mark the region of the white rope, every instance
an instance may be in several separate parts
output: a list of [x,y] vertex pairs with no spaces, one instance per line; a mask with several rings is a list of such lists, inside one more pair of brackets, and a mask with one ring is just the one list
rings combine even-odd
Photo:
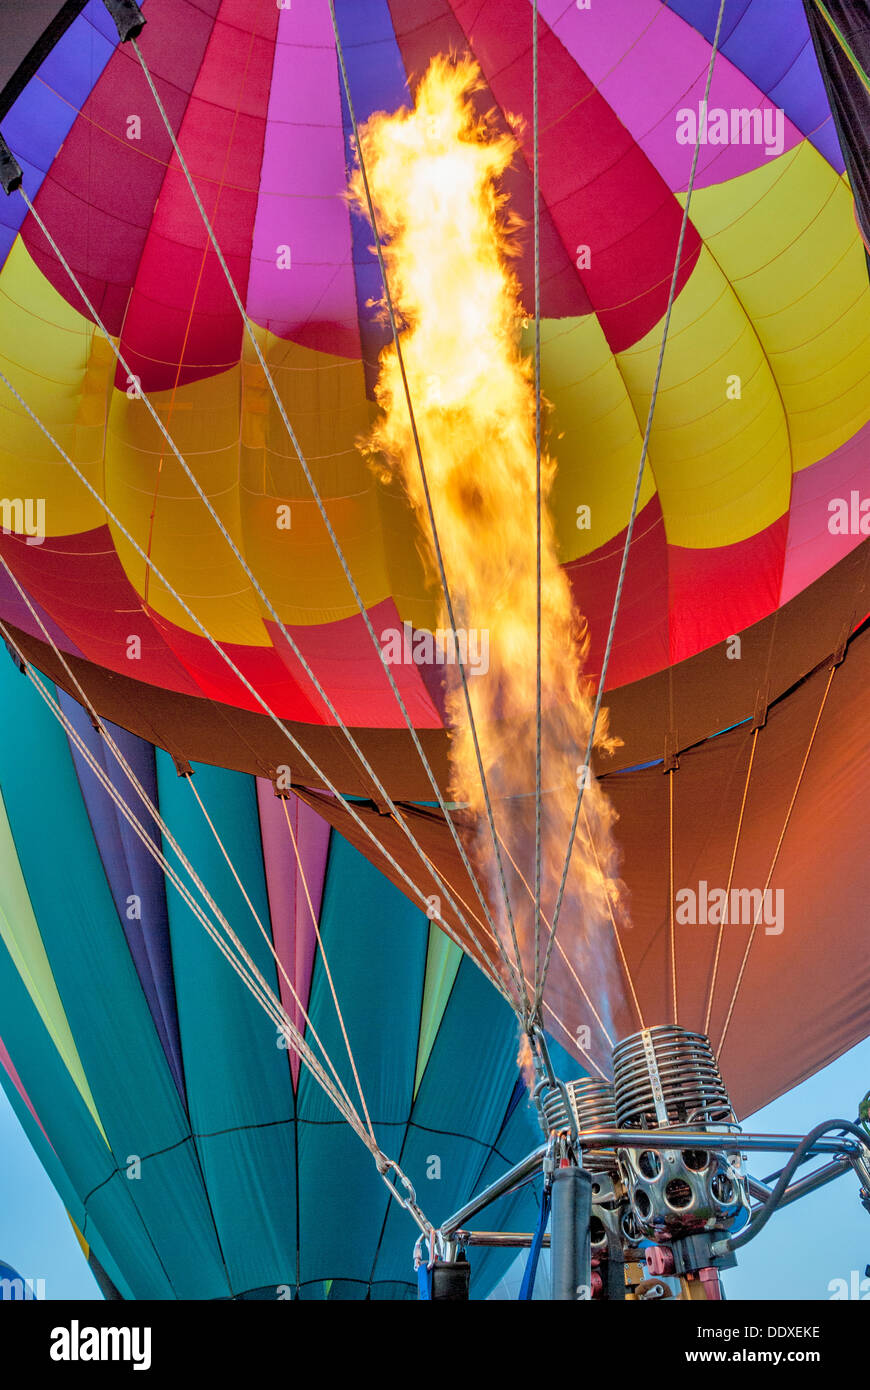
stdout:
[[[615,630],[624,584],[630,546],[636,517],[660,383],[673,306],[675,301],[682,255],[701,144],[702,126],[699,122],[682,218],[653,386],[620,568],[596,696],[574,815],[540,982],[536,987],[535,1007],[539,1011],[551,959],[553,943],[560,917],[584,792],[589,772],[596,728],[600,712]],[[720,0],[717,22],[707,72],[704,103],[706,109],[712,82],[726,0]]]
[[[25,412],[50,442],[112,522],[214,649],[288,740],[323,784],[417,898],[429,915],[432,911],[431,902],[384,845],[380,842],[344,795],[340,792],[248,679],[125,526],[31,408],[0,368],[0,379]],[[482,959],[474,958],[485,975],[513,1009],[514,1005],[498,974],[486,968],[489,962],[461,912],[457,911],[457,917],[482,952]],[[442,880],[421,848],[420,855],[439,887]],[[438,911],[433,918],[451,935],[451,930]]]
[[[207,903],[217,912],[214,903],[171,830],[93,704],[63,653],[58,647],[26,591],[4,557],[0,552],[0,562],[50,645],[56,657],[79,693],[98,730],[164,838],[170,845]],[[302,1014],[340,1088],[350,1104],[349,1098],[339,1075],[328,1054],[279,958],[269,937],[255,913],[256,920]],[[253,907],[234,867],[230,865],[240,889],[254,912]],[[375,1138],[369,1121],[369,1131],[374,1142]],[[16,645],[15,650],[20,654],[20,650]]]
[[[510,969],[515,984],[520,980],[523,1008],[514,1008],[521,1022],[529,1016],[530,1006],[521,954],[516,932],[490,796],[470,695],[465,667],[461,654],[455,614],[445,568],[404,360],[383,252],[383,248],[366,168],[333,0],[329,0],[330,14],[344,92],[351,121],[369,217],[375,238],[375,247],[381,275],[394,345],[401,376],[411,432],[419,467],[423,494],[432,536],[434,554],[447,610],[448,625],[453,635],[455,653],[483,797],[503,902],[516,961],[516,971]],[[502,959],[508,964],[507,954],[501,949]]]
[[0,632],[19,659],[28,678],[134,832],[157,863],[268,1015],[306,1063],[349,1124],[360,1134],[367,1146],[371,1147],[369,1137],[345,1093],[343,1098],[329,1080],[316,1057],[219,910],[183,855],[179,855],[241,958],[234,956],[230,947],[193,897],[174,868],[143,826],[85,743],[60,705],[45,688],[4,622],[0,621]]
[[[250,910],[256,924],[309,1027],[314,1031],[309,1018],[273,942],[271,935],[266,929],[241,879],[217,829],[196,787],[193,776],[187,776],[186,780],[226,862]],[[333,991],[333,997],[338,1014],[351,1067],[358,1091],[366,1125],[373,1142],[376,1141],[356,1065],[337,999]],[[316,937],[322,948],[319,931]],[[318,1038],[321,1047],[326,1055],[326,1049]]]
[[[502,944],[494,928],[489,907],[448,809],[442,793],[375,631],[365,604],[333,527],[312,473],[300,445],[222,251],[146,62],[134,39],[132,44],[179,163],[260,365],[357,606],[435,795],[499,948]],[[267,608],[354,750],[360,761],[406,834],[411,835],[396,807],[302,655],[280,617],[255,578],[195,477],[172,445],[182,466],[243,568],[252,585]],[[503,961],[517,988],[521,988],[520,975],[514,972],[510,961],[502,950]],[[448,592],[447,599],[458,656],[458,641]],[[460,661],[460,672],[465,683],[464,671]],[[506,897],[508,916],[511,909]]]

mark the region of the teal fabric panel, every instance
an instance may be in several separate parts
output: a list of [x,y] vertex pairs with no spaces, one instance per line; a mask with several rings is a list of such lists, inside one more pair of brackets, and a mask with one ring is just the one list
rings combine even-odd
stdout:
[[[534,1116],[522,1109],[518,1121],[503,1129],[506,1112],[517,1080],[517,1025],[512,1012],[477,967],[467,956],[461,964],[419,1088],[401,1158],[402,1166],[414,1184],[422,1208],[436,1227],[481,1188],[481,1174],[488,1169],[494,1146],[502,1157],[501,1172],[541,1141]],[[375,1269],[376,1280],[412,1280],[411,1248],[417,1233],[406,1214],[394,1204],[387,1221]],[[486,1229],[504,1228],[505,1210],[501,1206],[492,1208],[479,1224]]]
[[[321,916],[321,930],[332,974],[378,1143],[388,1157],[396,1158],[402,1150],[407,1117],[411,1113],[429,923],[423,915],[346,841],[332,835]],[[305,1284],[329,1279],[370,1282],[374,1258],[391,1198],[369,1154],[357,1136],[338,1120],[337,1111],[305,1068],[299,1082],[299,1169],[300,1173],[301,1277]],[[312,1018],[352,1097],[356,1091],[321,958],[317,959],[310,998]],[[408,1251],[417,1230],[406,1213],[402,1213],[408,1231]]]
[[[240,1295],[254,1289],[296,1282],[296,1221],[294,1104],[288,1055],[275,1027],[173,886],[166,887],[181,1042],[190,1119],[227,1275],[224,1294]],[[171,757],[157,752],[158,788],[162,815],[252,959],[277,995],[277,966],[185,778],[179,778]],[[196,764],[194,772],[196,787],[266,931],[271,931],[253,777]]]
[[[132,1154],[142,1158],[141,1178],[116,1184],[114,1206],[99,1199],[104,1238],[111,1249],[123,1252],[129,1282],[139,1296],[167,1296],[166,1280],[190,1285],[214,1259],[215,1249],[207,1218],[207,1207],[187,1145],[178,1146],[172,1176],[164,1180],[147,1156],[170,1149],[186,1137],[186,1119],[137,976],[94,841],[64,731],[12,664],[0,662],[0,695],[7,737],[0,742],[0,782],[24,876],[66,1016],[114,1158],[96,1178],[98,1183]],[[67,1171],[77,1172],[76,1152],[89,1145],[94,1122],[58,1122],[54,1112],[70,1105],[60,1086],[58,1097],[46,1093],[26,1061],[33,1030],[4,1040],[49,1134],[67,1142]],[[146,1231],[153,1228],[168,1235],[162,1270]],[[84,1199],[93,1188],[95,1174],[74,1184]]]

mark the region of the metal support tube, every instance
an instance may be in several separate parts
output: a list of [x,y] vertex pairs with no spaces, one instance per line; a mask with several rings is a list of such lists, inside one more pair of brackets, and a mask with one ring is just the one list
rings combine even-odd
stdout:
[[850,1170],[852,1166],[851,1160],[847,1156],[836,1159],[788,1186],[778,1204],[778,1208],[788,1205],[813,1191],[826,1185]]
[[541,1169],[548,1146],[542,1145],[506,1173],[497,1179],[456,1213],[443,1223],[441,1230],[442,1236],[449,1238],[487,1206],[516,1187],[534,1177]]
[[[456,1233],[459,1242],[463,1247],[470,1246],[477,1246],[503,1248],[530,1248],[534,1237],[534,1233],[529,1232],[461,1231]],[[542,1239],[543,1247],[548,1248],[551,1242],[551,1238],[548,1232]]]
[[[680,1149],[686,1148],[732,1152],[794,1152],[803,1141],[805,1136],[662,1129],[645,1131],[630,1129],[608,1129],[592,1131],[579,1131],[578,1142],[584,1148]],[[844,1137],[838,1138],[818,1138],[807,1151],[807,1156],[825,1153],[844,1155],[858,1154],[860,1147],[856,1139]]]
[[591,1255],[590,1232],[592,1181],[590,1173],[581,1168],[572,1166],[556,1169],[553,1174],[551,1228],[551,1253],[552,1301],[574,1301],[591,1298]]

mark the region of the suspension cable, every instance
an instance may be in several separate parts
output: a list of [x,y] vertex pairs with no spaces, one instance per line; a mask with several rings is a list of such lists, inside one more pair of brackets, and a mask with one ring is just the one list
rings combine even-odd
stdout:
[[[329,517],[306,458],[292,426],[267,362],[224,256],[146,62],[134,38],[133,46],[208,236],[240,314],[247,333],[334,549],[421,761],[486,916],[491,920],[489,907],[448,810],[442,793],[370,619],[369,614]],[[404,823],[393,802],[337,713],[286,628],[282,620],[261,588],[186,463],[174,449],[181,464],[280,630],[328,707],[400,825]],[[503,961],[519,992],[525,993],[520,973],[516,974],[502,949]],[[448,608],[458,660],[460,656],[458,638],[448,594]],[[470,708],[464,669],[460,660],[460,672]],[[502,943],[494,931],[499,949]],[[505,899],[509,917],[511,909]]]
[[0,619],[0,632],[17,656],[28,678],[110,798],[172,884],[278,1028],[292,1039],[294,1048],[298,1050],[349,1123],[362,1128],[360,1120],[354,1124],[350,1102],[340,1094],[325,1075],[319,1062],[273,995],[267,983],[235,935],[225,918],[186,861],[182,860],[241,958],[234,955],[230,947],[196,901],[172,865],[131,809],[61,707],[42,683],[5,624]]
[[[751,749],[736,832],[725,892],[726,905],[730,900],[730,893],[747,800],[750,781],[758,740],[759,726],[753,730]],[[725,925],[724,915],[720,923],[718,932],[703,1032],[709,1034],[710,1023]]]
[[[367,1129],[350,1101],[345,1088],[339,1080],[337,1089],[230,925],[177,847],[173,845],[217,918],[229,940],[225,941],[213,922],[204,913],[166,857],[142,825],[60,706],[43,685],[6,625],[0,619],[0,633],[17,656],[24,672],[125,819],[267,1015],[305,1063],[324,1091],[373,1156],[380,1175],[391,1192],[427,1235],[435,1229],[418,1206],[412,1184],[396,1161],[387,1157]],[[388,1175],[392,1170],[408,1196],[403,1196]],[[334,1067],[324,1048],[324,1054],[334,1072]],[[307,1019],[315,1038],[317,1033]]]
[[496,830],[493,811],[464,664],[461,655],[454,609],[440,542],[404,360],[378,223],[370,188],[333,0],[328,0],[343,88],[349,111],[369,217],[372,227],[387,309],[408,412],[411,432],[420,471],[422,489],[433,542],[433,549],[440,578],[450,628],[453,634],[455,651],[478,772],[480,779],[499,882],[519,974],[522,980],[522,993],[526,1016],[529,1012],[529,1001],[518,940]]
[[[589,773],[596,729],[601,707],[618,614],[623,590],[629,553],[647,458],[670,324],[682,260],[682,255],[700,151],[702,130],[699,121],[686,195],[653,386],[618,579],[595,701],[573,820],[540,982],[536,992],[535,1007],[539,1011],[551,959],[553,942],[557,930],[568,877],[583,796]],[[716,26],[707,72],[704,100],[704,110],[709,97],[725,8],[726,0],[720,0]]]
[[[294,1000],[301,1010],[307,1024],[314,1031],[310,1020],[274,944],[271,935],[266,929],[247,891],[227,849],[197,789],[192,774],[185,778],[220,850],[241,892],[259,930],[276,963],[285,982],[292,992]],[[338,1003],[333,993],[335,1004],[341,1024],[341,1029],[351,1068],[359,1096],[367,1129],[374,1142],[375,1136],[355,1061]],[[323,950],[318,931],[318,942]]]
[[321,932],[318,916],[315,912],[305,869],[289,814],[287,798],[282,796],[281,802],[308,908],[336,1013],[364,1110],[366,1110],[365,1100],[352,1051],[342,1010],[339,1001]]
[[717,1049],[717,1055],[721,1054],[743,979],[750,951],[754,941],[763,910],[765,897],[775,870],[805,772],[809,760],[837,667],[836,663],[831,667],[820,704],[778,839],[742,960]]
[[[356,810],[296,738],[228,654],[112,510],[108,504],[27,403],[6,375],[0,368],[0,379],[26,413],[50,442],[119,531],[167,590],[221,658],[229,667],[318,778],[428,912],[432,903],[372,831]],[[491,964],[461,912],[457,911],[457,917],[481,951],[482,960],[476,960],[482,971],[515,1011],[516,1007],[498,974],[486,966]],[[421,850],[421,858],[440,887],[441,880],[425,853]],[[435,918],[448,934],[452,934],[449,925],[438,910]],[[447,893],[448,901],[455,907]]]
[[[65,656],[58,647],[36,608],[4,556],[0,552],[0,563],[14,585],[79,694],[96,727],[165,840],[170,845],[207,904],[218,914],[216,905],[165,820],[159,808],[152,799],[99,714]],[[282,972],[294,999],[320,1048],[340,1088],[350,1104],[349,1098],[328,1053],[285,971],[272,942],[262,925],[236,872],[224,850],[233,873],[279,968]],[[211,821],[203,805],[203,811],[211,826]],[[371,1138],[375,1138],[369,1124]],[[360,1095],[365,1111],[365,1100]],[[21,655],[16,644],[14,649]]]
[[534,889],[534,976],[536,995],[540,971],[541,872],[542,720],[542,483],[541,460],[541,305],[540,278],[540,217],[538,0],[534,0],[532,20],[533,34],[532,49],[533,71],[533,235],[534,245],[534,312],[535,344],[534,359],[536,484],[536,731],[535,754],[535,866]]

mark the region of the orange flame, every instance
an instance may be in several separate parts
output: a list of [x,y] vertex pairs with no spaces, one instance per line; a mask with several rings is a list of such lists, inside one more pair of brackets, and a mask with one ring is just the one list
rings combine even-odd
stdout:
[[[477,111],[474,94],[483,86],[475,63],[435,57],[417,89],[414,110],[375,114],[360,131],[361,149],[384,249],[390,288],[401,327],[401,348],[457,626],[488,643],[489,671],[468,675],[468,686],[527,975],[532,979],[536,693],[535,395],[532,365],[519,348],[524,310],[511,264],[515,227],[497,183],[518,150],[515,139]],[[588,642],[584,621],[576,614],[546,505],[557,465],[548,452],[542,456],[542,779],[542,916],[553,914],[591,721],[591,703],[579,680]],[[611,909],[619,894],[613,808],[590,774],[566,888],[559,938],[599,1010],[605,1013],[615,986]],[[432,564],[431,532],[397,354],[392,344],[381,353],[376,395],[382,413],[363,447],[381,472],[401,480],[415,509]],[[511,947],[464,697],[455,666],[447,665],[447,702],[451,728],[451,794],[471,808],[478,828],[472,842],[477,862],[487,873],[497,926],[509,955]],[[360,170],[350,183],[352,200],[366,209]],[[598,746],[613,747],[603,715],[595,738]]]

